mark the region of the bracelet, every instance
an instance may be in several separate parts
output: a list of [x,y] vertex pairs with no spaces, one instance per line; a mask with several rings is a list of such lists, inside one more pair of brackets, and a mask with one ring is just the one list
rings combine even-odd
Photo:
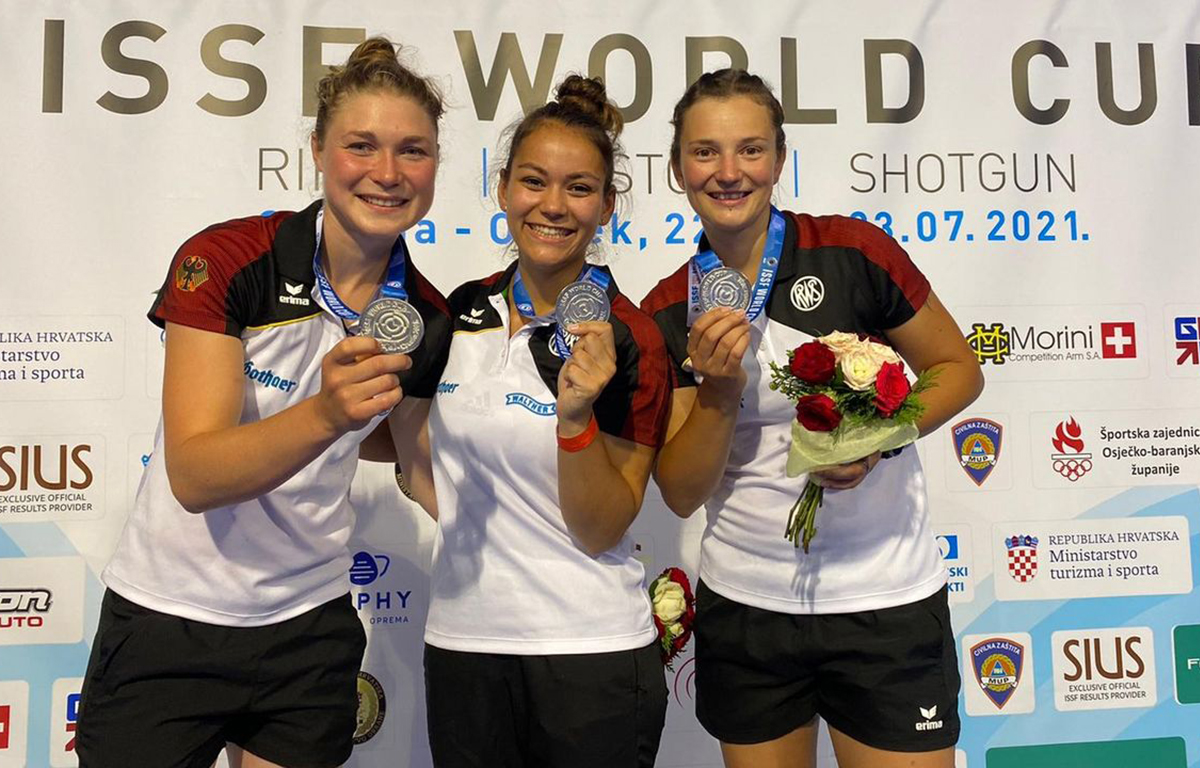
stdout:
[[599,431],[598,423],[593,413],[585,430],[577,435],[570,437],[564,437],[556,433],[558,447],[564,451],[569,453],[573,453],[581,451],[588,447],[594,440]]

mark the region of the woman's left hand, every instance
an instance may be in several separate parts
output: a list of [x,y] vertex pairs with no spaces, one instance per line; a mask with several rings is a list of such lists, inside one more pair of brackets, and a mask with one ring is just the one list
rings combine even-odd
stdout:
[[858,486],[881,459],[881,455],[878,451],[868,456],[849,463],[824,468],[810,472],[808,476],[812,482],[829,490],[846,490]]
[[586,322],[570,326],[567,331],[577,337],[571,356],[565,361],[558,378],[557,414],[560,434],[568,435],[582,432],[587,426],[592,416],[592,405],[616,372],[615,347],[612,326],[607,322]]

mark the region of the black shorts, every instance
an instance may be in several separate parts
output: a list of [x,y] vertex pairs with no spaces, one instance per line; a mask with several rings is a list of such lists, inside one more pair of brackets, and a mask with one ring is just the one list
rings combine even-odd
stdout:
[[898,607],[844,614],[789,615],[747,606],[719,595],[702,582],[698,586],[695,626],[696,716],[708,732],[725,743],[755,744],[782,737],[820,715],[830,726],[871,747],[888,751],[919,752],[939,750],[956,744],[960,729],[957,700],[960,680],[945,588],[925,599]]
[[657,643],[641,649],[597,654],[527,656],[449,651],[426,645],[424,658],[428,723],[433,762],[437,768],[644,768],[654,766],[667,709],[667,686]]
[[365,632],[347,594],[289,620],[262,627],[226,627],[185,619],[144,608],[109,590],[105,595],[82,690],[76,748],[82,768],[209,768],[227,741],[288,768],[323,768],[341,765],[350,755],[357,711],[357,676],[365,647]]

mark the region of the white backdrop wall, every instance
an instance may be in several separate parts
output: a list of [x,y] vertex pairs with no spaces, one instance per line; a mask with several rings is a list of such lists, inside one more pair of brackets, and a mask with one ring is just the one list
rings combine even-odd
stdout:
[[[0,0],[0,67],[6,86],[0,202],[5,237],[0,274],[0,766],[70,766],[76,701],[103,591],[97,577],[114,547],[150,448],[160,405],[162,338],[143,316],[176,248],[188,235],[217,220],[307,205],[320,189],[307,149],[311,84],[365,35],[383,32],[408,45],[411,64],[440,78],[449,96],[436,203],[411,240],[417,264],[443,291],[502,266],[504,233],[486,175],[500,131],[569,71],[603,74],[628,117],[621,212],[602,232],[602,254],[634,300],[689,256],[699,226],[666,172],[670,108],[695,73],[735,62],[772,81],[788,110],[788,155],[776,202],[782,208],[861,215],[892,231],[931,279],[983,359],[988,388],[969,413],[919,444],[951,588],[964,680],[960,766],[1200,766],[1200,607],[1195,592],[1200,511],[1200,362],[1198,358],[1200,147],[1200,4],[1193,2],[818,2],[717,4],[704,2],[514,3],[25,2]],[[356,481],[355,593],[371,638],[365,669],[384,693],[386,709],[365,724],[354,766],[428,766],[420,656],[432,524],[399,494],[389,466],[364,464]],[[659,765],[718,767],[719,751],[693,719],[690,658],[683,657],[668,676],[672,702]],[[634,529],[650,572],[679,562],[695,575],[700,515],[681,526],[652,491]],[[1014,678],[987,695],[971,649],[992,639],[1003,642]],[[1009,567],[1011,549],[1039,562],[1033,574]]]

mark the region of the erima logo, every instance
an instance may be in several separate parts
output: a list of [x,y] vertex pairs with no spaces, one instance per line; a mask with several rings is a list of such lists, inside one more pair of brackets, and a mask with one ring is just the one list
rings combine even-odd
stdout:
[[312,300],[306,296],[299,295],[304,291],[305,287],[303,284],[293,284],[284,279],[283,284],[286,295],[282,294],[278,297],[279,303],[302,306],[309,306]]
[[470,314],[461,314],[459,318],[468,323],[475,325],[480,325],[483,323],[482,316],[485,310],[481,308],[470,310]]
[[919,711],[924,720],[915,723],[915,729],[918,731],[928,731],[941,729],[943,726],[943,720],[934,720],[937,716],[937,707],[936,705],[929,708],[919,707]]

